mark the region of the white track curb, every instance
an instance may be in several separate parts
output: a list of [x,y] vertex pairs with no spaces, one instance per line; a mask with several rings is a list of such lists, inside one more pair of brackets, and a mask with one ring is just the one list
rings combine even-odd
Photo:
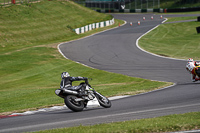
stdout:
[[[136,46],[142,51],[149,54],[162,58],[171,59],[175,60],[179,60],[186,61],[185,59],[179,59],[168,57],[163,56],[152,53],[149,52],[141,48],[138,43],[139,41],[142,37],[150,32],[158,27],[160,24],[156,26],[145,33],[139,37],[136,41]],[[165,18],[165,20],[161,23],[165,23],[163,22],[167,21],[167,18]]]
[[[57,111],[62,110],[66,109],[64,110],[69,110],[66,106],[67,105],[62,106],[56,106],[48,108],[45,108],[34,111],[28,111],[21,113],[14,113],[8,116],[15,116],[30,115],[35,114],[40,112],[44,112]],[[95,99],[88,102],[87,108],[93,108],[100,107],[100,105],[97,99],[95,97]],[[115,100],[128,97],[130,96],[128,95],[124,96],[118,96],[107,98],[112,101],[113,100]]]

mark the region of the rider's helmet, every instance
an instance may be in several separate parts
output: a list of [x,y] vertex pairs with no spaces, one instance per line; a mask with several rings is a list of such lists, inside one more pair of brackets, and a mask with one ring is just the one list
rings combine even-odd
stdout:
[[193,60],[194,59],[190,58],[189,57],[188,62],[193,62]]
[[69,77],[70,76],[68,72],[63,72],[62,74],[61,72],[61,77],[62,79],[66,77]]

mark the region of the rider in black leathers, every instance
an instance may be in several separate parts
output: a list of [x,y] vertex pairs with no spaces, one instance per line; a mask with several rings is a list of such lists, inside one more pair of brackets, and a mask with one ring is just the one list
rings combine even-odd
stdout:
[[80,96],[84,95],[86,85],[84,84],[82,84],[78,86],[72,86],[72,82],[74,81],[78,81],[85,80],[86,83],[88,83],[88,78],[84,77],[79,77],[81,76],[77,77],[71,77],[68,72],[63,72],[61,75],[62,80],[60,84],[60,88],[63,89],[63,88],[71,90],[76,90],[76,91],[80,89],[81,89],[79,96],[80,94]]

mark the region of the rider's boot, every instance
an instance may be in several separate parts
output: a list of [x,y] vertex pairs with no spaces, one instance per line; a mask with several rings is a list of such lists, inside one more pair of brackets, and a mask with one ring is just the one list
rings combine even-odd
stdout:
[[199,81],[200,79],[198,76],[197,78],[196,76],[195,81]]

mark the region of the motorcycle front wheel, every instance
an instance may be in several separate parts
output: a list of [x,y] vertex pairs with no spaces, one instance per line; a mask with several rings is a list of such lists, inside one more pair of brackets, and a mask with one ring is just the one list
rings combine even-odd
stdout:
[[84,108],[84,102],[82,101],[76,101],[75,99],[79,98],[73,95],[67,95],[64,99],[64,101],[67,107],[73,111],[76,112],[82,111]]
[[99,102],[99,103],[102,107],[109,108],[111,107],[111,101],[109,99],[97,92],[95,95],[96,97]]

